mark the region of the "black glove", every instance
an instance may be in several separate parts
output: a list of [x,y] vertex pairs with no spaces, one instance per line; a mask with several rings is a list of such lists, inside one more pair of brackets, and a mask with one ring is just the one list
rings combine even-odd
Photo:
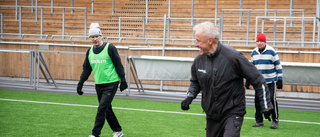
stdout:
[[273,109],[269,108],[268,108],[263,111],[263,112],[265,119],[269,119],[267,120],[271,121],[270,115],[272,114]]
[[186,99],[181,102],[181,109],[184,110],[189,110],[190,109],[189,105],[192,103],[193,99],[192,97],[187,97]]
[[84,94],[83,93],[82,89],[83,85],[82,84],[78,84],[77,89],[77,93],[80,95]]
[[283,85],[282,82],[283,81],[279,79],[276,84],[278,89],[282,89]]
[[249,88],[250,84],[247,80],[245,83],[246,90],[247,89],[251,89]]
[[128,86],[126,81],[124,80],[125,81],[121,81],[120,86],[120,90],[121,92],[126,89],[127,89]]

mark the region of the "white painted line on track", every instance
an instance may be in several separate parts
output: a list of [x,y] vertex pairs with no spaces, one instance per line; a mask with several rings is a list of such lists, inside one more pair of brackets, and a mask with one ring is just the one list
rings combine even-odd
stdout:
[[[34,101],[26,100],[22,100],[10,99],[0,98],[0,100],[6,101],[23,102],[31,103],[46,104],[58,105],[71,106],[89,107],[97,108],[99,106],[90,105],[72,104],[63,103],[49,102]],[[113,107],[113,109],[130,110],[138,111],[151,112],[165,113],[178,114],[194,115],[205,116],[205,114],[195,113],[178,112],[172,111],[153,110],[143,109],[127,108],[117,107]],[[285,122],[298,123],[313,124],[320,125],[320,123],[314,122],[299,121],[285,120],[280,120],[281,122]],[[254,119],[256,118],[248,117],[243,117],[246,119]]]

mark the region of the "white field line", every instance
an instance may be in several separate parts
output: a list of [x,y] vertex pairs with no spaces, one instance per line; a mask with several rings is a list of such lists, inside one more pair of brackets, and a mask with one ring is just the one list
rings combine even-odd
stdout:
[[[0,98],[0,100],[6,101],[23,102],[31,103],[46,104],[61,105],[68,106],[72,106],[89,107],[96,108],[99,106],[89,105],[72,104],[62,103],[50,102],[32,101],[28,100],[24,100],[8,99]],[[205,116],[205,114],[195,113],[178,112],[170,111],[155,110],[141,109],[129,108],[113,107],[113,109],[130,110],[138,111],[151,112],[165,113],[176,114],[196,115],[201,116]],[[298,123],[313,124],[320,125],[320,123],[314,122],[299,121],[285,120],[281,120],[279,121],[285,122]],[[248,117],[243,117],[246,119],[254,119],[256,118]]]

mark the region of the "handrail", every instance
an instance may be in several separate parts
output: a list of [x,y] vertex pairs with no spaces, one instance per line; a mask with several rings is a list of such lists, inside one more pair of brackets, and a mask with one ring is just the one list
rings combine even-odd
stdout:
[[45,37],[46,40],[48,37],[48,35],[38,34],[25,34],[11,33],[0,33],[1,36],[6,35],[13,35],[20,36],[23,40],[24,36],[36,36]]
[[[32,7],[32,8],[34,7],[39,8],[37,7],[41,8],[41,33],[42,35],[43,27],[43,8],[61,8],[63,12],[62,15],[63,13],[62,20],[62,32],[64,36],[65,24],[64,26],[65,22],[64,24],[65,16],[65,11],[66,7],[67,9],[69,8],[73,10],[74,9],[82,9],[86,10],[84,12],[85,17],[84,18],[84,35],[86,35],[87,31],[87,8],[85,7],[67,7],[51,6],[29,6],[13,5],[0,5],[0,9],[2,7],[14,7],[18,8],[18,6],[20,11],[19,14],[19,19],[18,18],[18,14],[16,9],[16,15],[15,19],[20,21],[19,22],[19,31],[21,35],[21,21],[22,23],[21,18],[22,18],[21,14],[22,12],[21,8],[24,7]],[[39,21],[38,18],[38,12],[35,12],[35,21]]]

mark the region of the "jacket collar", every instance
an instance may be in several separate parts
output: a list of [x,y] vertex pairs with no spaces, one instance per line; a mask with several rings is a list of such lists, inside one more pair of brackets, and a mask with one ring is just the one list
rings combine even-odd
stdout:
[[218,46],[215,52],[208,55],[206,56],[210,58],[216,57],[220,52],[221,50],[222,45],[223,46],[220,42],[219,40],[218,45]]

